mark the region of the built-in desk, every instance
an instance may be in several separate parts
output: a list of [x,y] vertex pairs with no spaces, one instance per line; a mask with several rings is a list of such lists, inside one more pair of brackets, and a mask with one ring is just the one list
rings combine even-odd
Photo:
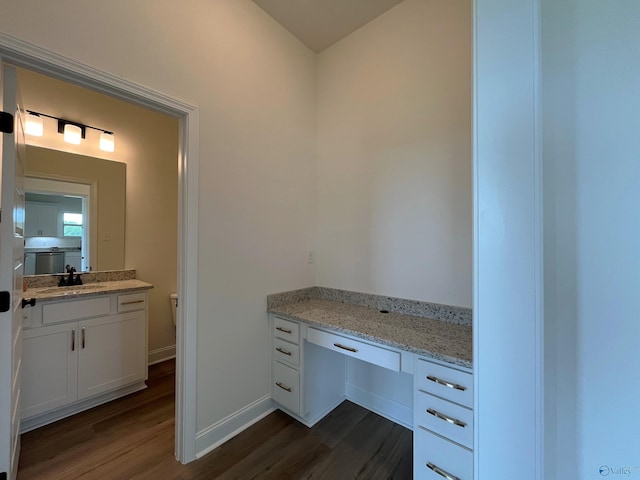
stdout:
[[[469,312],[468,322],[456,307],[427,305],[441,311],[436,314],[450,318],[446,321],[388,310],[400,300],[382,297],[362,299],[362,294],[347,293],[375,306],[356,305],[339,301],[337,291],[307,289],[290,296],[292,301],[272,301],[268,304],[272,335],[272,396],[279,408],[308,426],[313,425],[346,399],[358,404],[414,431],[414,478],[439,479],[448,474],[451,478],[472,479],[473,402],[471,361],[472,331]],[[401,301],[416,307],[420,302]],[[420,308],[412,308],[412,312],[419,313]]]

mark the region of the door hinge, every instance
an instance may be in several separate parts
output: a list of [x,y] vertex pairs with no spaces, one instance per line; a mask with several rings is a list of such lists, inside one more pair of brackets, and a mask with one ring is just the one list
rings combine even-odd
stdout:
[[0,291],[0,312],[6,312],[10,310],[10,292],[6,291]]
[[0,112],[0,132],[5,133],[12,134],[14,131],[14,118],[12,114],[5,112]]

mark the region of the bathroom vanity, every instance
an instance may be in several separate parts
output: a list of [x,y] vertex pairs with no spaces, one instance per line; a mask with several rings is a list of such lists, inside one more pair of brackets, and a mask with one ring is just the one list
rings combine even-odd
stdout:
[[414,478],[471,480],[473,476],[473,396],[471,311],[465,309],[315,287],[310,289],[271,296],[268,300],[270,319],[272,351],[272,397],[280,409],[310,427],[344,400],[348,399],[414,431]]
[[21,431],[25,432],[89,408],[139,390],[146,388],[147,358],[148,291],[153,285],[132,278],[118,280],[100,281],[65,287],[49,286],[30,288],[25,292],[25,300],[35,299],[35,305],[23,309]]

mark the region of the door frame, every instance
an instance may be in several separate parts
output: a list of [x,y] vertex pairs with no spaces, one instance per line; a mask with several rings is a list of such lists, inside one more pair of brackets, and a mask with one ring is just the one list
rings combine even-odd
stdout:
[[554,435],[553,425],[545,425],[545,382],[544,335],[543,166],[541,107],[541,0],[473,0],[474,10],[473,151],[474,216],[473,313],[474,427],[474,478],[517,478],[523,480],[536,480],[556,477],[552,471],[545,472],[545,434]]
[[78,62],[58,54],[0,32],[0,55],[3,61],[143,107],[171,116],[179,120],[178,168],[178,293],[181,303],[177,313],[176,368],[175,456],[179,462],[188,463],[196,458],[196,361],[197,319],[198,211],[198,133],[199,111],[196,107],[148,88]]

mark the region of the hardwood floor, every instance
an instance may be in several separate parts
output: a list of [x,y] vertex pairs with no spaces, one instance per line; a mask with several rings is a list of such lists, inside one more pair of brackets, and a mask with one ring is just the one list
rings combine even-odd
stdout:
[[180,480],[217,479],[368,479],[412,479],[412,432],[349,402],[344,402],[311,430],[281,412],[276,411],[204,457],[187,465],[182,465],[173,458],[174,430],[174,362],[170,361],[150,367],[148,389],[22,435],[22,450],[18,475],[19,480],[127,479]]

